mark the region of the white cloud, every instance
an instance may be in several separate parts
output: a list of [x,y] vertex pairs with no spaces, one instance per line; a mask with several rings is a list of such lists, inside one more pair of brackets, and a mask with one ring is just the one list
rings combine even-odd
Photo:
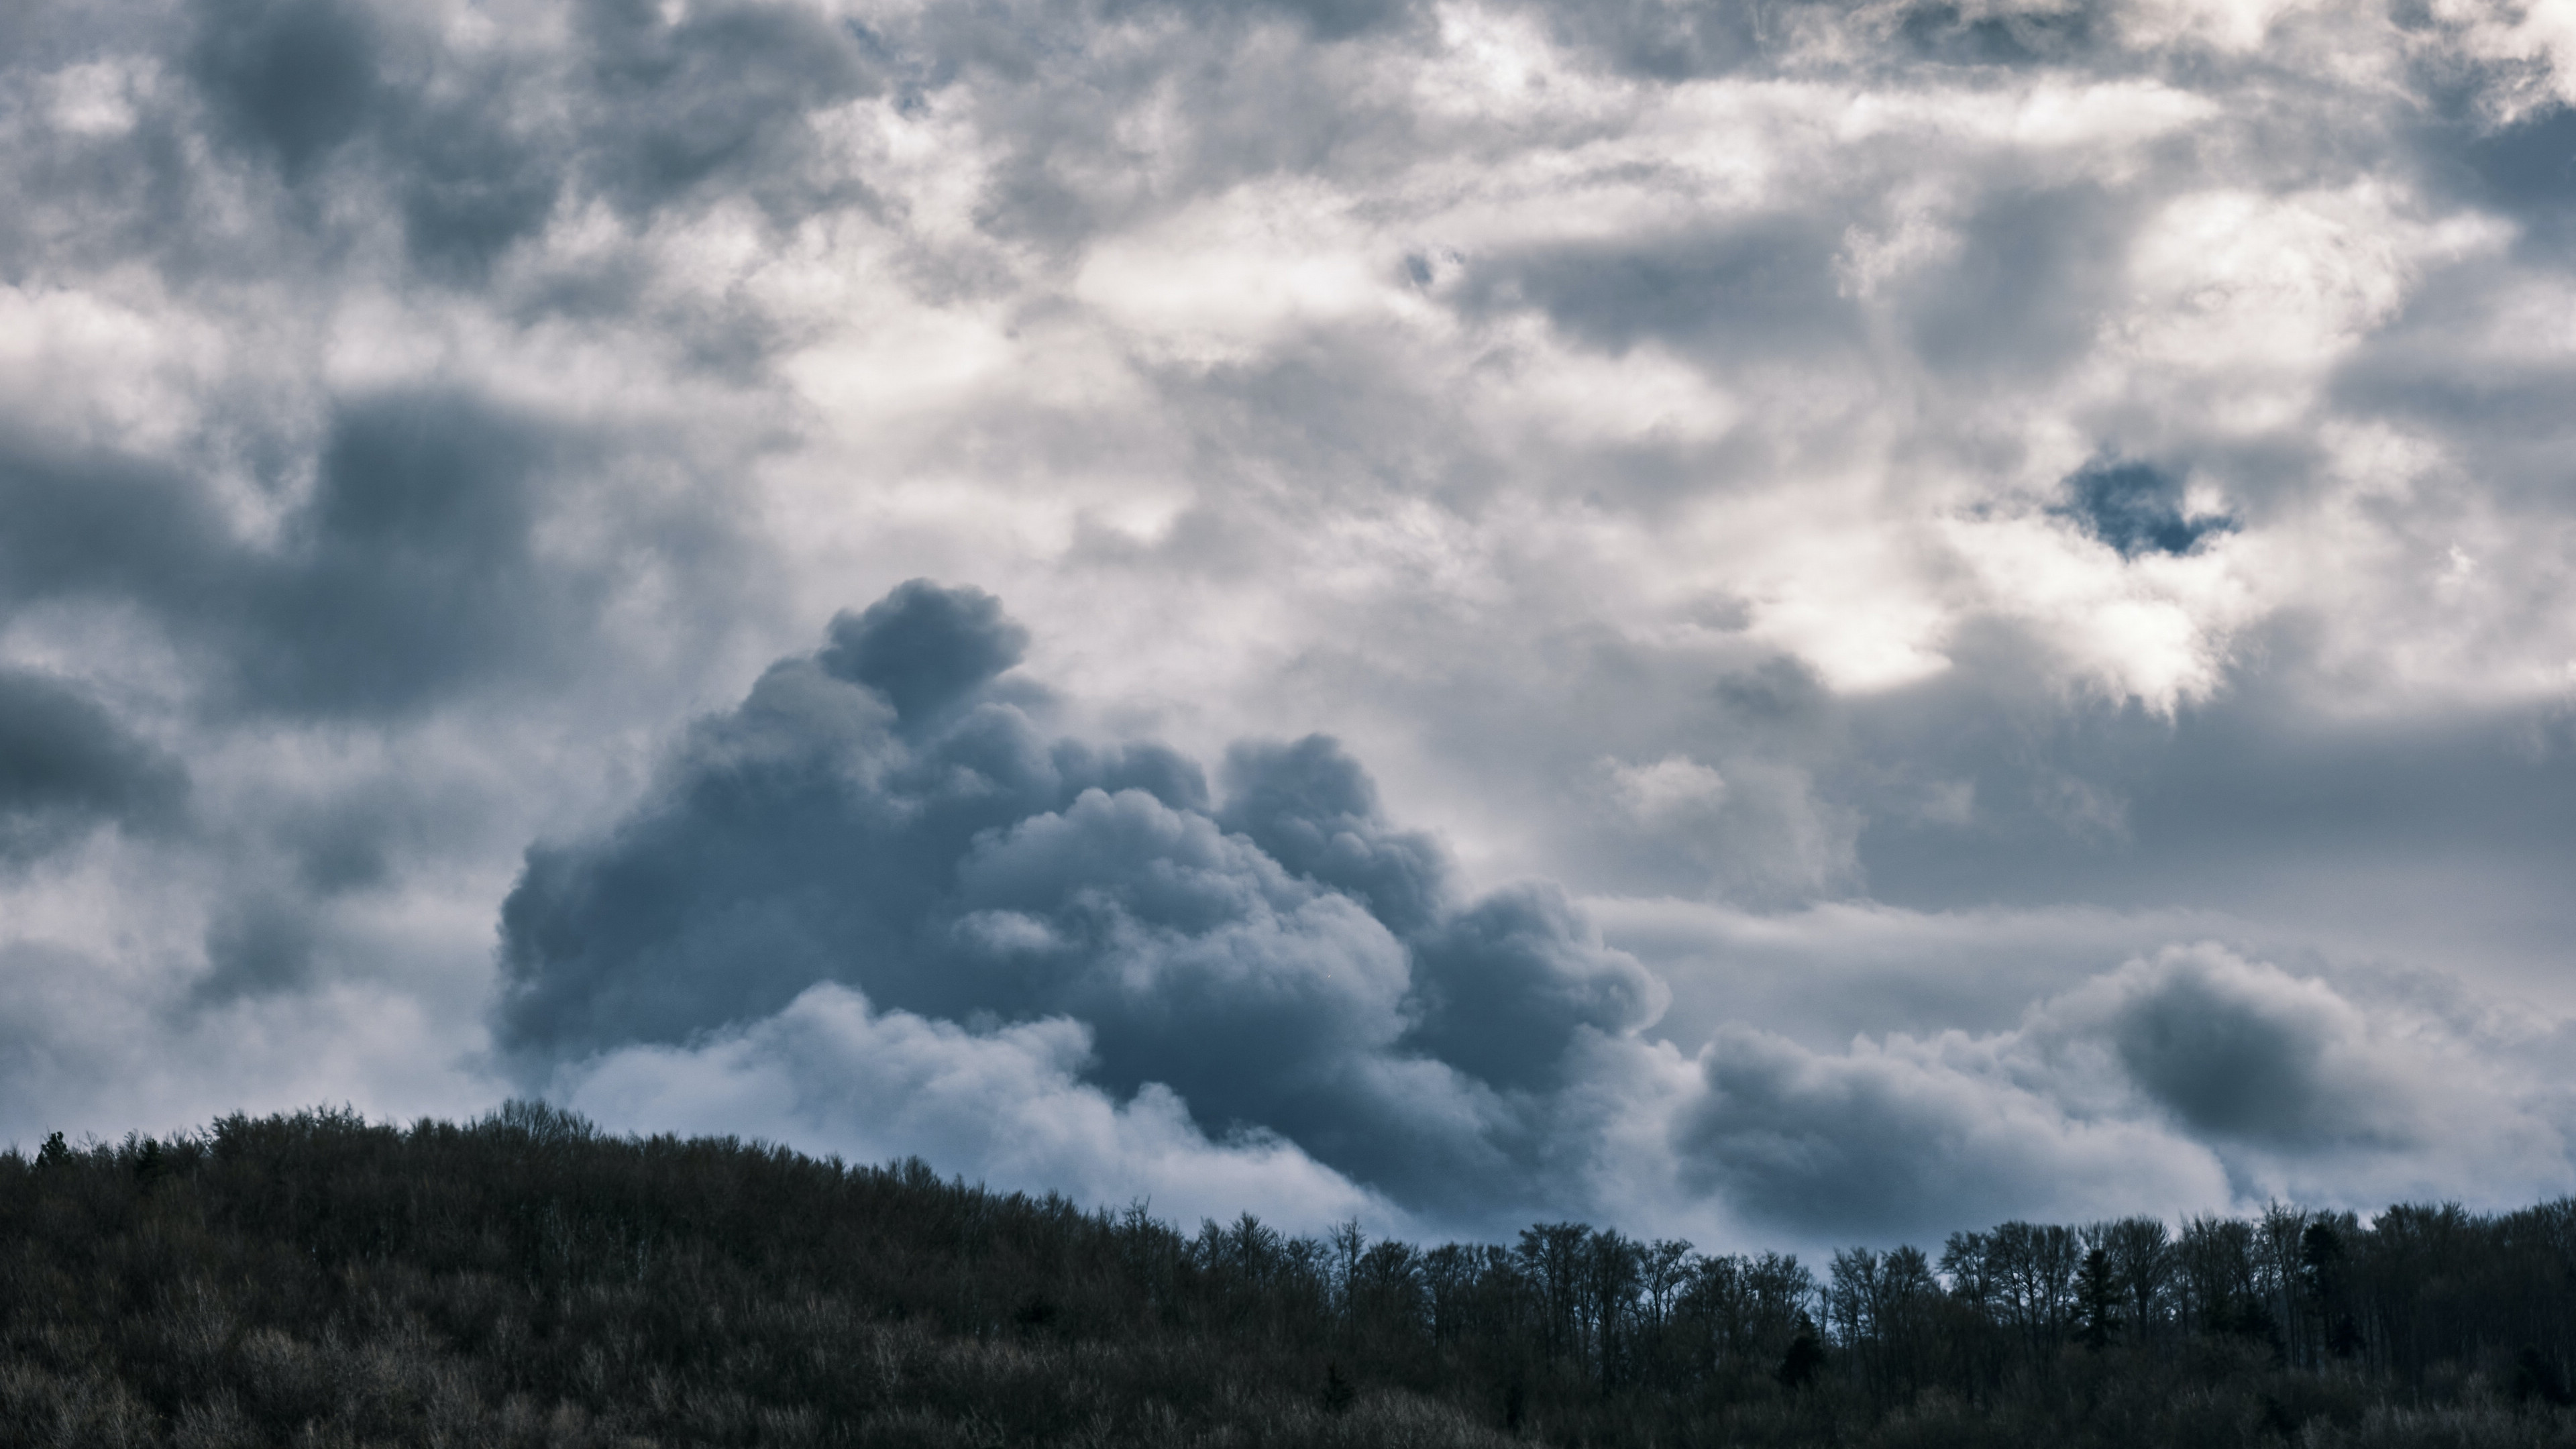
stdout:
[[1614,790],[1631,811],[1648,819],[1692,810],[1713,811],[1724,803],[1728,789],[1724,778],[1718,771],[1681,755],[1671,755],[1651,764],[1635,765],[1604,761],[1611,774]]
[[1089,1031],[1076,1021],[1054,1018],[979,1032],[901,1012],[878,1013],[855,991],[828,983],[810,988],[780,1013],[687,1047],[628,1047],[565,1067],[550,1095],[613,1130],[762,1137],[866,1163],[922,1154],[938,1169],[1007,1190],[1058,1192],[1090,1207],[1146,1200],[1155,1215],[1186,1224],[1256,1208],[1266,1220],[1292,1231],[1315,1231],[1356,1216],[1380,1233],[1404,1230],[1406,1215],[1280,1139],[1265,1134],[1211,1142],[1169,1088],[1150,1083],[1122,1103],[1079,1079],[1090,1052]]

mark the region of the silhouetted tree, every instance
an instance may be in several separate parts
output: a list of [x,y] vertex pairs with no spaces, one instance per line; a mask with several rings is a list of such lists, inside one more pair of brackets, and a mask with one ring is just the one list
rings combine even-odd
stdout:
[[1791,1341],[1775,1373],[1778,1382],[1793,1391],[1805,1388],[1814,1382],[1826,1363],[1826,1354],[1811,1325],[1802,1324],[1800,1330]]
[[2099,1352],[2108,1347],[2111,1341],[2122,1295],[2114,1275],[2108,1250],[2102,1246],[2092,1246],[2085,1251],[2080,1272],[2078,1292],[2082,1339],[2088,1349]]
[[2135,1335],[2142,1338],[2153,1334],[2165,1319],[2169,1286],[2175,1270],[2175,1258],[2166,1224],[2155,1218],[2129,1217],[2103,1226],[2100,1244],[2109,1257],[2111,1270],[2123,1293],[2129,1322]]
[[1913,1246],[1835,1252],[1825,1285],[1785,1254],[1717,1254],[1568,1223],[1534,1225],[1514,1247],[1282,1235],[1249,1213],[1186,1233],[1132,1204],[1119,1212],[944,1180],[917,1158],[870,1168],[727,1139],[619,1138],[542,1104],[515,1103],[472,1124],[373,1125],[347,1111],[220,1119],[201,1132],[0,1155],[0,1449],[26,1444],[852,1444],[1422,1445],[1501,1449],[1495,1432],[1590,1445],[2193,1445],[2290,1435],[2305,1449],[2435,1445],[2529,1449],[2576,1441],[2567,1388],[2576,1342],[2576,1199],[2485,1217],[2452,1205],[2392,1207],[2372,1220],[2276,1206],[2257,1219],[2126,1219],[2074,1229],[2016,1222],[1950,1236],[1938,1269]]

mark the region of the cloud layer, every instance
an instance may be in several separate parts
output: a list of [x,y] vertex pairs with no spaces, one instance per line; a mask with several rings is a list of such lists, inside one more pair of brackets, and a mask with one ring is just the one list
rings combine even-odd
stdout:
[[526,1081],[618,1123],[762,1121],[867,1155],[934,1150],[1007,1180],[1137,1184],[1175,1203],[1263,1183],[1287,1212],[1364,1208],[1381,1222],[1501,1227],[1532,1214],[1640,1212],[1705,1233],[1880,1237],[2021,1212],[2179,1211],[2275,1193],[2423,1193],[2460,1178],[2542,1192],[2570,1177],[2570,1101],[2540,1084],[2569,1030],[2514,1032],[2363,997],[2207,945],[2169,949],[2040,1000],[1999,1032],[1863,1035],[1832,1051],[1733,1023],[1690,1052],[1651,1037],[1670,991],[1557,887],[1533,883],[1470,896],[1433,840],[1392,827],[1362,769],[1326,737],[1233,747],[1216,802],[1195,763],[1153,743],[1109,753],[1040,732],[1048,694],[1009,673],[1029,637],[982,592],[911,582],[763,674],[739,708],[699,722],[635,812],[591,839],[537,849],[504,908],[504,984],[495,1033]]
[[2576,372],[2576,45],[2549,6],[2217,0],[1863,5],[847,0],[118,0],[0,15],[0,816],[0,1137],[149,1126],[328,1097],[408,1116],[548,1084],[618,1120],[766,1132],[1121,1198],[1473,1225],[1545,1209],[1736,1236],[1929,1231],[1982,1215],[2563,1191],[2576,796],[2568,387]]

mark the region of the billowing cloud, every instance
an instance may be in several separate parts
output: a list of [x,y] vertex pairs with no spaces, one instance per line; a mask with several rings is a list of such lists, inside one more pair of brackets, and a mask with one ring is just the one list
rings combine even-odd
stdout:
[[2097,1118],[2000,1070],[1985,1042],[1863,1041],[1842,1055],[1813,1054],[1759,1033],[1729,1032],[1712,1043],[1702,1062],[1707,1093],[1685,1113],[1675,1141],[1686,1184],[1724,1200],[1771,1235],[1874,1239],[1934,1235],[1943,1223],[1988,1221],[2023,1212],[2083,1219],[2124,1212],[2173,1213],[2192,1203],[2229,1199],[2220,1164],[2199,1144],[2132,1117]]
[[1142,1200],[1155,1214],[1185,1222],[1237,1213],[1256,1202],[1275,1220],[1312,1224],[1360,1216],[1382,1231],[1406,1225],[1404,1214],[1273,1134],[1242,1130],[1213,1142],[1170,1088],[1152,1084],[1121,1099],[1081,1079],[1090,1058],[1087,1029],[1063,1017],[977,1031],[907,1013],[877,1013],[851,989],[826,983],[809,989],[778,1013],[687,1048],[630,1046],[568,1068],[551,1084],[562,1101],[607,1125],[734,1136],[747,1126],[788,1136],[811,1151],[873,1162],[922,1153],[993,1184],[1064,1193],[1078,1202],[1120,1204]]
[[[1177,1161],[1241,1182],[1255,1157],[1296,1181],[1288,1201],[1364,1193],[1378,1215],[1472,1224],[1509,1211],[1590,1211],[1616,1182],[1626,1210],[1792,1235],[1881,1237],[2020,1212],[2177,1212],[2279,1192],[2413,1191],[2449,1172],[2545,1190],[2576,1175],[2565,1109],[2524,1076],[2551,1046],[2390,998],[2374,1002],[2211,946],[2172,949],[2041,994],[2000,1031],[1865,1034],[1836,1051],[1734,1023],[1686,1049],[1650,1038],[1672,993],[1559,888],[1539,882],[1469,897],[1434,841],[1390,826],[1366,774],[1328,739],[1234,748],[1217,806],[1195,764],[1158,745],[1102,749],[1040,733],[1047,694],[1010,672],[1030,637],[985,594],[915,582],[834,625],[826,648],[773,665],[740,708],[698,724],[635,813],[592,839],[536,849],[504,912],[505,994],[496,1026],[527,1079],[636,1122],[710,1100],[819,1140],[942,1145],[1018,1182],[1051,1170],[1180,1192]],[[1062,1112],[1101,1155],[1077,1172],[1047,1123]],[[940,660],[933,684],[905,664]]]
[[1860,1036],[1842,1051],[1819,1051],[1742,1027],[1720,1032],[1698,1059],[1708,1091],[1681,1111],[1676,1139],[1692,1177],[1780,1230],[1890,1237],[2030,1210],[2073,1220],[2139,1210],[2174,1216],[2201,1202],[2337,1197],[2363,1203],[2423,1196],[2444,1180],[2512,1181],[2520,1194],[2559,1194],[2576,1174],[2576,1117],[2541,1065],[2566,1049],[2568,1028],[2465,1018],[2454,1002],[2346,990],[2205,944],[2166,949],[2031,1004],[2007,1031]]
[[1405,1206],[1463,1212],[1566,1195],[1514,1180],[1536,1165],[1528,1139],[1567,1086],[1586,1035],[1626,1039],[1661,1013],[1666,990],[1554,888],[1537,884],[1464,899],[1436,845],[1387,824],[1366,774],[1328,739],[1237,746],[1227,757],[1228,799],[1215,808],[1196,764],[1151,743],[1106,750],[1042,734],[1032,714],[1044,696],[1006,674],[1028,639],[987,594],[914,580],[863,612],[836,619],[825,649],[772,666],[739,709],[700,723],[639,811],[597,839],[537,849],[503,910],[504,993],[495,1028],[533,1083],[639,1042],[682,1046],[836,1000],[867,1022],[1012,1023],[975,1052],[1040,1041],[1019,1024],[1072,1022],[1081,1050],[1048,1049],[1049,1070],[1126,1104],[1151,1091],[1216,1140],[1247,1132],[1289,1144]]

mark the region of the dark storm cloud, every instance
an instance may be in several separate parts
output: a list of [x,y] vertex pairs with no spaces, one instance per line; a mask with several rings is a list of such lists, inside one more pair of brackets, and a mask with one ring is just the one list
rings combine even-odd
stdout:
[[[947,6],[874,28],[828,22],[800,5],[691,5],[675,20],[640,0],[590,0],[568,10],[570,51],[507,45],[461,50],[397,12],[345,0],[268,0],[248,6],[194,6],[178,67],[202,97],[216,134],[296,187],[336,188],[336,208],[288,204],[275,219],[290,230],[398,216],[413,265],[430,277],[470,285],[568,205],[603,198],[635,222],[664,209],[749,197],[781,226],[832,207],[881,210],[857,172],[813,128],[832,107],[882,93],[890,74],[970,108],[998,147],[979,212],[987,230],[1069,249],[1128,212],[1267,176],[1383,166],[1415,123],[1379,97],[1357,94],[1340,43],[1419,22],[1409,7],[1340,3],[1206,12],[1147,54],[1104,56],[1081,84],[1052,84],[1102,15]],[[1481,261],[1471,303],[1524,294],[1577,334],[1617,348],[1648,335],[1694,337],[1737,354],[1851,343],[1858,323],[1837,292],[1832,262],[1842,218],[1781,216],[1709,235],[1626,241]],[[2046,310],[2057,262],[2040,242],[2063,233],[2071,255],[2097,240],[2054,214],[1976,222],[1973,275],[1930,290],[1929,346],[1967,347],[1967,316]],[[1622,21],[1599,7],[1566,7],[1550,24],[1619,32],[1613,50],[1738,50],[1718,36],[1757,28],[1744,6],[1650,7]],[[1098,183],[1121,167],[1134,93],[1160,86],[1190,118],[1157,164],[1172,174],[1160,196]],[[598,258],[587,275],[534,279],[517,300],[536,308],[634,307],[613,259]],[[167,164],[122,191],[155,193],[164,240],[215,221],[201,182]],[[737,370],[778,344],[745,315],[666,320],[708,330],[708,362]],[[1244,24],[1292,18],[1314,45],[1249,44]],[[1984,12],[1969,29],[2019,34],[2047,20]],[[970,258],[924,254],[916,267],[977,272]],[[1654,74],[1696,73],[1696,62],[1647,65]],[[1976,294],[1945,313],[1939,301],[1964,287]],[[156,104],[147,125],[187,123]]]
[[133,827],[173,823],[188,789],[182,763],[134,734],[98,702],[67,681],[36,672],[0,667],[0,864],[21,864],[66,844],[97,824],[114,821]]
[[649,209],[715,181],[748,195],[782,218],[863,194],[816,179],[817,145],[802,123],[809,114],[880,90],[866,39],[854,29],[793,4],[692,5],[675,24],[651,0],[588,0],[580,8],[580,31],[594,106],[572,153],[584,159],[591,181],[634,209]]
[[2531,106],[2502,124],[2494,114],[2500,92],[2510,92],[2504,76],[2487,70],[2425,77],[2429,103],[2399,133],[2435,194],[2510,217],[2524,227],[2516,249],[2536,260],[2563,260],[2576,242],[2576,107],[2560,101]]
[[353,0],[279,0],[271,5],[200,5],[189,72],[218,119],[218,134],[274,162],[289,185],[305,184],[322,164],[362,140],[369,143],[336,180],[384,187],[414,262],[432,276],[455,281],[478,280],[502,251],[546,222],[574,156],[567,137],[530,122],[522,88],[540,78],[513,71],[506,55],[478,65],[439,51],[393,16]]
[[814,659],[824,673],[874,691],[893,707],[900,728],[915,736],[925,732],[988,681],[1020,663],[1028,642],[1027,631],[1003,615],[999,601],[975,589],[948,590],[914,579],[856,616],[843,613],[831,622],[828,645]]
[[1219,5],[1183,5],[1171,0],[1113,0],[1102,8],[1110,16],[1122,18],[1138,14],[1184,14],[1200,20],[1232,10],[1260,20],[1284,20],[1300,27],[1315,39],[1328,43],[1346,40],[1395,27],[1418,15],[1422,7],[1413,0],[1231,0]]
[[1766,1229],[1826,1237],[1896,1238],[1939,1225],[1988,1220],[2012,1205],[2048,1201],[2064,1186],[2097,1187],[2128,1157],[2125,1175],[2153,1179],[2174,1147],[2133,1129],[2096,1134],[2075,1131],[2044,1101],[1932,1060],[1882,1052],[1836,1056],[1812,1054],[1754,1032],[1722,1033],[1703,1061],[1707,1093],[1684,1117],[1674,1139],[1692,1188],[1721,1195]]
[[197,1003],[218,1004],[251,995],[289,990],[305,985],[313,975],[316,945],[313,919],[303,902],[272,895],[246,893],[228,902],[210,926],[204,942],[209,971],[196,982],[192,995]]
[[379,102],[377,87],[382,43],[373,14],[366,6],[330,0],[272,0],[268,3],[203,5],[196,16],[197,35],[187,65],[226,132],[272,153],[290,178],[301,178],[318,159],[358,134]]
[[2332,1142],[2350,1127],[2334,1120],[2335,1094],[2321,1069],[2328,1029],[2316,1002],[2260,998],[2206,972],[2176,975],[2124,1003],[2111,1022],[2110,1036],[2123,1065],[2140,1086],[2199,1131],[2313,1146]]
[[245,540],[196,483],[168,465],[97,454],[63,456],[29,449],[0,457],[0,502],[13,521],[0,543],[0,598],[137,605],[191,655],[227,706],[259,713],[396,715],[555,660],[601,597],[599,580],[539,558],[534,542],[540,474],[565,457],[549,429],[469,395],[439,391],[355,397],[337,405],[318,459],[314,489],[271,546]]
[[46,447],[41,440],[0,434],[0,502],[12,524],[0,533],[0,593],[17,603],[64,596],[181,594],[205,586],[219,573],[226,525],[189,481],[158,464],[95,451],[73,452]]
[[[1029,640],[988,595],[916,582],[833,624],[823,651],[773,665],[740,708],[697,725],[638,810],[599,837],[535,849],[505,911],[499,1037],[529,1080],[608,1107],[750,1093],[818,1132],[892,1111],[940,1119],[989,1111],[961,1072],[1028,1078],[1045,1118],[1090,1091],[1221,1140],[1278,1142],[1403,1209],[1462,1224],[1519,1208],[1582,1209],[1596,1172],[1671,1174],[1677,1191],[1770,1234],[1888,1238],[2021,1212],[2159,1211],[2305,1185],[2420,1182],[2430,1113],[2457,1102],[2485,1123],[2440,1149],[2481,1164],[2520,1160],[2536,1182],[2564,1169],[2564,1133],[2501,1072],[2461,1073],[2493,1045],[2460,1020],[2357,998],[2213,947],[2165,953],[2024,1003],[2019,1025],[1980,1036],[1891,1034],[1826,1051],[1730,1024],[1692,1058],[1645,1042],[1670,993],[1557,888],[1541,881],[1466,898],[1435,839],[1391,826],[1364,771],[1329,739],[1238,746],[1227,758],[1220,805],[1188,760],[1148,743],[1111,751],[1044,736],[1031,713],[1046,697],[1010,673]],[[987,1160],[1021,1161],[1032,1125],[937,1129]],[[1794,672],[1751,670],[1744,686],[1777,701],[1813,693]],[[826,1085],[878,1052],[917,1065],[864,1070],[867,1087]]]
[[1928,3],[1905,7],[1897,28],[1902,40],[1925,59],[1948,64],[2024,66],[2079,61],[2101,44],[2100,32],[2106,18],[2091,4],[2023,9],[1978,5],[1973,13],[1954,3]]
[[[2495,1068],[2547,1043],[2478,1021],[2447,983],[2419,982],[2411,994],[2303,978],[2207,945],[2163,952],[2033,1009],[2021,1036],[2048,1060],[2069,1065],[2103,1046],[2117,1073],[2194,1138],[2228,1153],[2240,1148],[2284,1161],[2330,1160],[2341,1154],[2383,1152],[2396,1156],[2428,1148],[2445,1136],[2467,1141],[2490,1134],[2501,1111],[2488,1092]],[[2570,1145],[2564,1120],[2542,1130],[2540,1152],[2563,1161]],[[2541,1098],[2504,1111],[2547,1110]]]
[[247,582],[240,689],[261,707],[326,713],[402,711],[482,676],[506,674],[546,661],[579,623],[594,584],[540,563],[533,545],[536,491],[552,442],[542,429],[472,398],[432,394],[363,399],[341,408],[322,453],[317,488],[280,560],[265,563]]
[[2480,184],[2483,199],[2514,210],[2546,214],[2576,208],[2576,107],[2557,104],[2543,106],[2512,124],[2473,132],[2460,139],[2458,157],[2465,170]]
[[1408,1040],[1485,1081],[1507,1088],[1541,1090],[1561,1085],[1569,1050],[1586,1029],[1617,1038],[1653,1023],[1669,998],[1664,986],[1625,954],[1607,948],[1597,927],[1554,886],[1536,885],[1497,893],[1428,932],[1416,942],[1416,986],[1420,1022]]
[[415,265],[432,277],[465,284],[480,279],[511,245],[537,232],[549,219],[564,189],[564,157],[553,153],[552,138],[513,127],[506,121],[514,95],[509,75],[477,75],[460,83],[457,94],[422,103],[404,118],[404,129],[392,143],[400,151],[401,169],[392,173],[406,245]]
[[1442,910],[1448,863],[1437,842],[1425,833],[1396,831],[1385,822],[1374,785],[1359,765],[1330,738],[1312,737],[1286,746],[1239,744],[1229,751],[1223,776],[1228,797],[1216,820],[1226,831],[1242,834],[1292,872],[1314,879],[1360,902],[1393,931],[1406,934],[1430,926]]
[[1987,4],[1965,6],[1940,0],[1857,11],[1841,6],[1743,3],[1739,0],[1613,0],[1609,3],[1551,0],[1533,6],[1561,42],[1596,54],[1622,74],[1666,82],[1718,77],[1794,58],[1802,41],[1821,31],[1851,30],[1869,36],[1877,63],[1893,66],[1922,62],[1959,67],[2086,66],[2118,51],[2107,6],[2089,3],[2022,6]]
[[1625,73],[1670,82],[1722,74],[1759,59],[1765,49],[1761,11],[1754,5],[1715,0],[1711,3],[1672,4],[1665,0],[1615,0],[1601,4],[1557,3],[1536,7],[1546,18],[1552,32],[1564,42],[1594,52]]
[[1090,1080],[1122,1096],[1168,1085],[1207,1130],[1267,1130],[1404,1199],[1462,1207],[1486,1191],[1520,1192],[1492,1176],[1526,1129],[1527,1094],[1558,1090],[1584,1031],[1623,1037],[1661,1010],[1661,987],[1550,887],[1527,887],[1461,902],[1433,843],[1387,825],[1366,775],[1328,739],[1236,747],[1227,760],[1228,801],[1213,814],[1197,767],[1151,743],[1106,750],[1044,737],[1024,710],[996,696],[1027,635],[987,595],[914,581],[860,614],[839,617],[823,652],[773,665],[737,711],[700,723],[645,806],[602,839],[535,850],[505,909],[500,1039],[538,1071],[634,1043],[677,1043],[774,1014],[819,982],[858,987],[873,1007],[951,1021],[1072,1017],[1091,1031]]
[[[816,113],[878,92],[881,46],[860,31],[793,4],[696,4],[675,18],[643,0],[584,0],[565,16],[573,45],[562,53],[511,45],[459,49],[407,13],[354,0],[258,0],[192,5],[179,69],[202,98],[216,138],[274,171],[292,192],[327,187],[372,203],[339,215],[398,218],[412,262],[430,277],[461,284],[483,281],[496,258],[543,227],[565,197],[602,198],[639,221],[668,206],[745,196],[782,223],[867,198],[865,190],[834,166],[807,123]],[[333,213],[289,203],[278,218],[292,228],[336,225]]]

